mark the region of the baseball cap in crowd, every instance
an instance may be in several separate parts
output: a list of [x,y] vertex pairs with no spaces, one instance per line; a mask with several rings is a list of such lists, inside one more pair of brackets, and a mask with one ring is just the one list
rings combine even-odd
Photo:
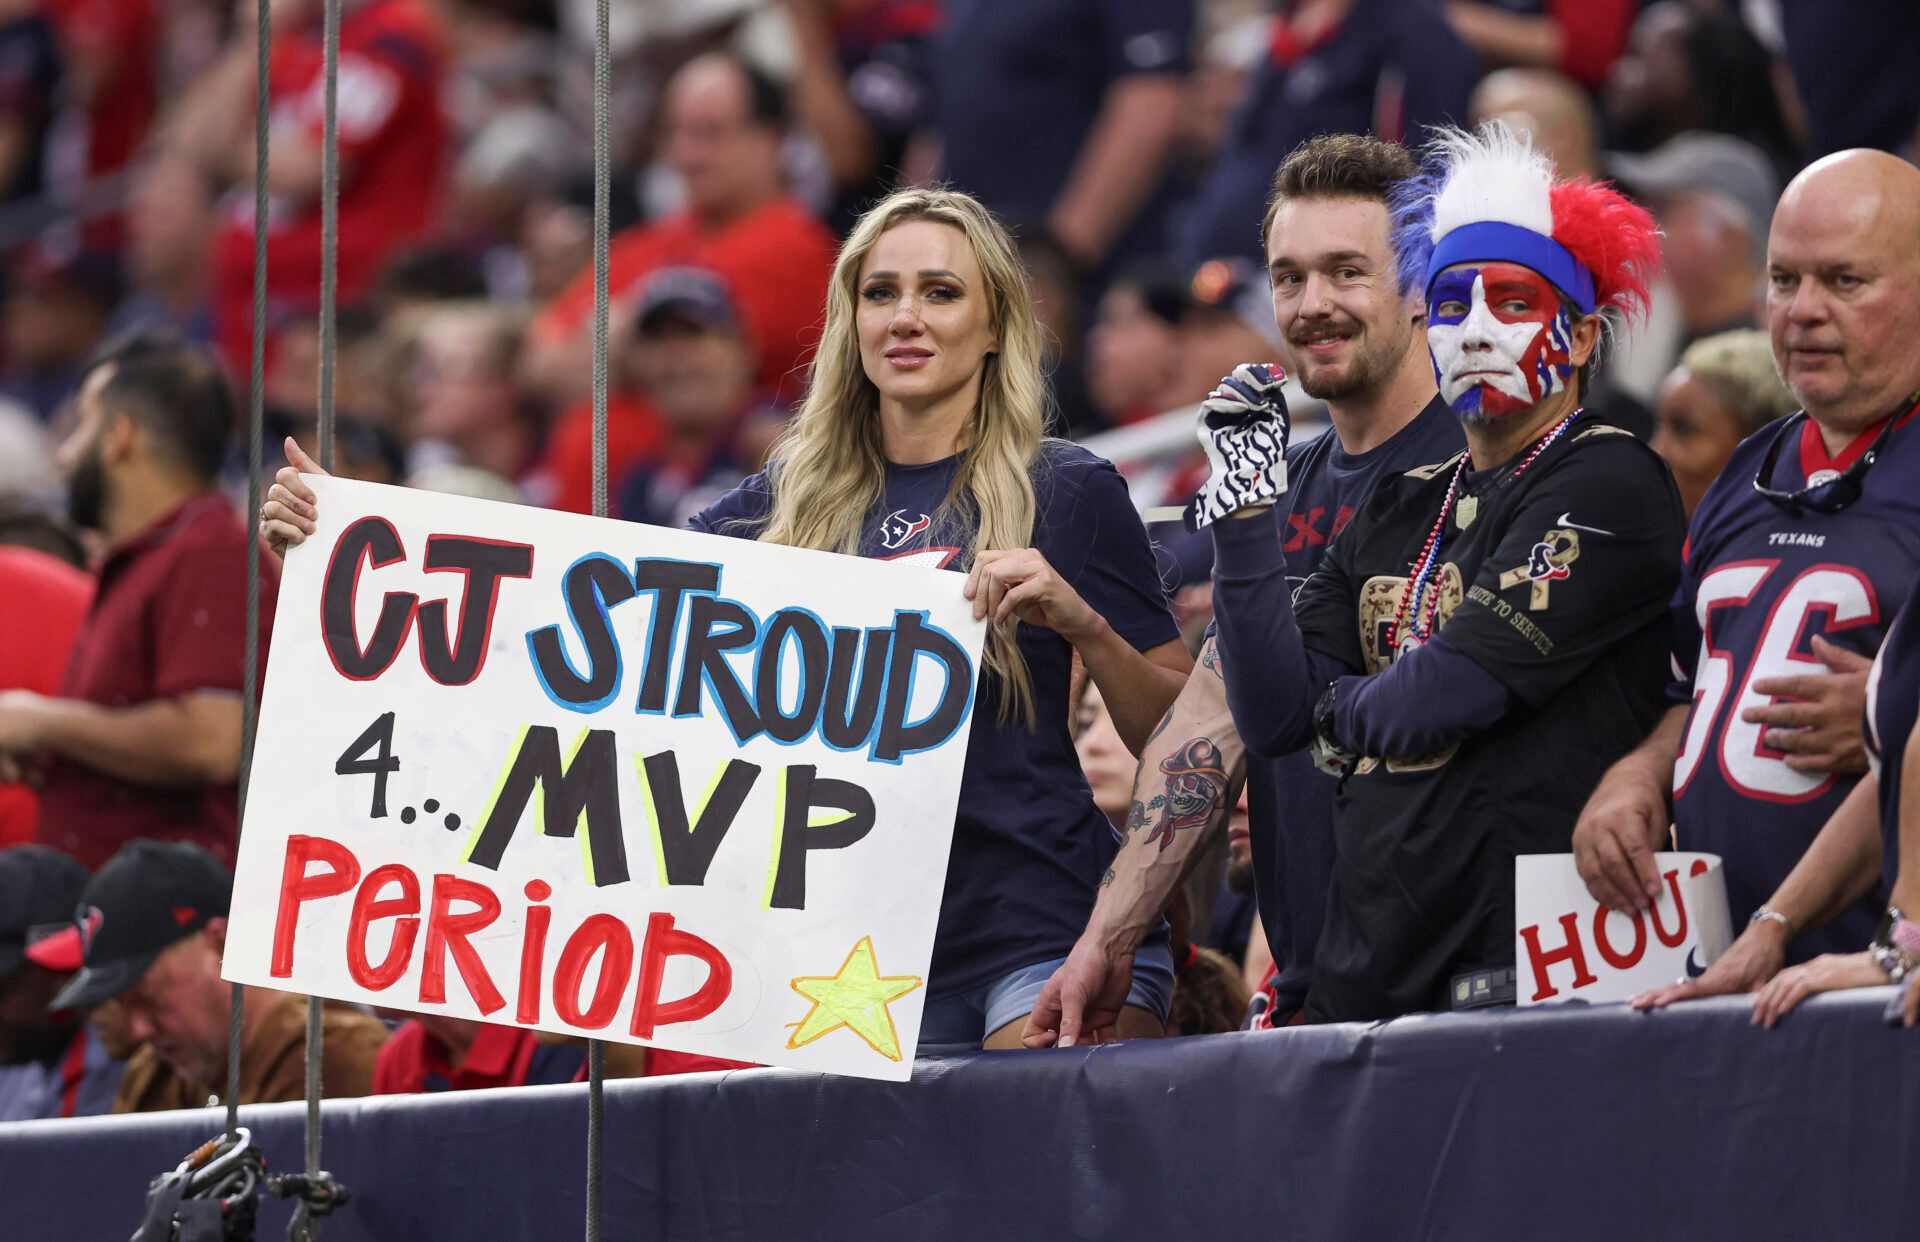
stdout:
[[25,959],[30,930],[49,924],[67,924],[90,876],[83,865],[63,852],[39,845],[21,845],[0,851],[0,977],[13,972]]
[[659,270],[643,286],[637,302],[635,321],[637,329],[644,332],[664,317],[671,316],[714,331],[734,332],[737,322],[736,312],[724,282],[714,273],[698,267],[671,267]]
[[1137,292],[1145,309],[1156,318],[1171,326],[1178,326],[1186,314],[1196,306],[1191,274],[1167,260],[1156,258],[1145,258],[1134,261],[1123,268],[1113,283],[1130,287]]
[[27,958],[49,969],[79,971],[49,1006],[54,1009],[91,1008],[133,986],[164,949],[203,928],[211,919],[229,914],[232,875],[205,849],[183,842],[131,842],[112,857],[86,885],[65,927],[28,945]]
[[1269,282],[1266,271],[1241,257],[1206,260],[1195,271],[1189,284],[1193,308],[1230,313],[1254,333],[1276,348],[1282,344],[1274,314]]
[[1728,199],[1740,210],[1760,248],[1764,249],[1779,191],[1778,179],[1769,160],[1757,146],[1732,135],[1696,130],[1679,133],[1652,150],[1642,153],[1607,153],[1607,171],[1629,190],[1641,195],[1712,192]]

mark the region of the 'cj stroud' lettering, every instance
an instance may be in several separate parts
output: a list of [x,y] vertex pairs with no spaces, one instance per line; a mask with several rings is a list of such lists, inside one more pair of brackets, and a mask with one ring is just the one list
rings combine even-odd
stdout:
[[[815,735],[836,751],[866,750],[871,760],[890,763],[950,741],[967,718],[974,689],[974,668],[962,647],[921,612],[898,610],[890,627],[830,627],[804,607],[782,608],[763,622],[747,605],[719,595],[721,565],[653,558],[634,561],[632,571],[606,553],[578,559],[562,577],[562,599],[584,660],[584,672],[573,662],[558,624],[531,629],[525,636],[536,676],[548,698],[572,711],[594,713],[608,706],[621,691],[625,664],[610,613],[640,594],[654,597],[644,630],[635,712],[687,718],[704,714],[709,696],[739,743],[762,735],[790,746]],[[392,665],[418,620],[417,651],[427,675],[443,686],[467,686],[482,672],[503,580],[532,577],[534,550],[529,544],[443,534],[427,537],[424,571],[460,573],[465,580],[456,625],[449,626],[450,600],[427,601],[412,592],[386,591],[371,631],[363,636],[355,619],[362,573],[406,562],[407,552],[395,528],[383,517],[365,517],[350,524],[332,549],[321,592],[322,641],[336,670],[353,681],[377,679]],[[909,720],[916,680],[931,664],[942,677],[933,705],[919,720]],[[797,702],[782,704],[782,688],[788,673],[797,674]]]
[[[720,564],[640,558],[631,572],[609,555],[596,553],[577,560],[562,577],[562,596],[585,663],[584,672],[569,655],[558,624],[528,632],[528,648],[542,688],[555,703],[579,713],[599,712],[619,695],[626,671],[610,613],[638,595],[655,599],[644,626],[636,713],[702,716],[709,695],[738,742],[761,735],[788,746],[814,735],[836,750],[866,749],[873,760],[896,764],[904,755],[938,747],[953,737],[967,717],[975,672],[962,646],[917,611],[898,610],[888,628],[829,627],[814,613],[799,607],[782,608],[763,621],[742,603],[719,595]],[[935,703],[920,720],[908,721],[915,680],[930,661],[943,677]],[[785,673],[797,673],[797,701],[789,708],[780,701]],[[731,657],[751,658],[751,672],[735,668]]]

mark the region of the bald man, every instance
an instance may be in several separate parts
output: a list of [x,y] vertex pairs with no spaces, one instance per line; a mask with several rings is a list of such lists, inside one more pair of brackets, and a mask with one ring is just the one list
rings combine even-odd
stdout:
[[1769,235],[1766,316],[1776,365],[1804,409],[1744,441],[1702,501],[1689,528],[1689,561],[1675,605],[1676,643],[1672,705],[1646,742],[1610,770],[1586,806],[1573,837],[1580,870],[1594,898],[1623,911],[1644,910],[1661,888],[1650,855],[1667,846],[1669,822],[1678,848],[1714,852],[1724,858],[1731,914],[1750,924],[1735,946],[1700,979],[1641,997],[1646,1004],[1756,987],[1788,961],[1863,948],[1885,907],[1875,798],[1860,730],[1869,664],[1920,570],[1920,347],[1920,170],[1879,151],[1855,150],[1828,156],[1796,176],[1778,203]]
[[1471,95],[1470,112],[1474,125],[1490,120],[1503,120],[1532,138],[1535,148],[1549,154],[1562,176],[1602,176],[1598,120],[1589,95],[1566,75],[1550,69],[1508,68],[1487,74]]

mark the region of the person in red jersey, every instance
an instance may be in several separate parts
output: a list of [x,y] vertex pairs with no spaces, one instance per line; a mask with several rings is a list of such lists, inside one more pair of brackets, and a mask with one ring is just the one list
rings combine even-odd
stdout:
[[[342,0],[338,70],[339,201],[337,274],[339,303],[348,306],[367,289],[391,255],[432,226],[443,196],[451,147],[442,104],[445,53],[440,23],[422,0]],[[323,0],[274,0],[269,88],[271,116],[268,296],[269,322],[317,310],[321,276],[324,71]],[[184,153],[235,190],[214,251],[216,332],[225,359],[243,371],[249,354],[253,289],[253,197],[256,52],[252,21],[242,23],[224,57],[182,103],[172,135]]]
[[[576,1038],[544,1036],[532,1029],[463,1019],[439,1014],[417,1014],[402,1023],[381,1048],[374,1067],[373,1090],[375,1094],[423,1093],[586,1081],[586,1043]],[[704,1071],[755,1068],[747,1063],[656,1048],[616,1044],[608,1046],[607,1078],[653,1077]]]
[[[74,642],[56,698],[21,689],[0,692],[0,759],[43,772],[36,838],[96,869],[132,838],[192,841],[229,864],[235,847],[242,726],[246,558],[263,554],[214,484],[233,421],[233,397],[210,354],[170,338],[140,335],[109,344],[80,387],[77,427],[59,453],[68,477],[70,513],[78,525],[101,532],[107,544],[92,604]],[[279,566],[262,560],[259,640],[263,668]]]
[[[109,176],[129,166],[152,126],[158,102],[159,57],[154,53],[161,34],[161,6],[158,0],[47,0],[43,7],[53,26],[65,60],[67,92],[81,106],[83,151],[78,172],[88,180]],[[103,248],[115,247],[120,237],[120,219],[117,215],[89,221],[85,227],[87,244]]]
[[[781,90],[757,69],[732,56],[714,54],[691,61],[669,81],[663,103],[665,161],[685,184],[687,205],[680,211],[631,228],[612,240],[609,285],[616,307],[632,297],[650,274],[664,267],[694,266],[717,274],[731,291],[755,357],[755,384],[786,399],[796,396],[816,339],[836,244],[830,233],[782,183],[779,154],[787,123],[787,103]],[[528,335],[527,375],[547,399],[571,407],[554,428],[547,461],[558,508],[586,512],[591,506],[591,416],[588,393],[594,289],[592,269],[583,272],[536,320]],[[655,412],[642,402],[617,403],[609,416],[609,477],[620,479],[660,440],[661,429]]]

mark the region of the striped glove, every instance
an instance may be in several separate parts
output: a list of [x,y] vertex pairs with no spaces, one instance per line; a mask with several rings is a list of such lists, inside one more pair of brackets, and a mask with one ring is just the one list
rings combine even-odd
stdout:
[[1286,373],[1276,364],[1249,364],[1240,364],[1201,404],[1197,435],[1211,468],[1209,476],[1182,516],[1188,530],[1198,530],[1243,507],[1273,504],[1288,488],[1285,457],[1289,428],[1288,412],[1281,388]]

